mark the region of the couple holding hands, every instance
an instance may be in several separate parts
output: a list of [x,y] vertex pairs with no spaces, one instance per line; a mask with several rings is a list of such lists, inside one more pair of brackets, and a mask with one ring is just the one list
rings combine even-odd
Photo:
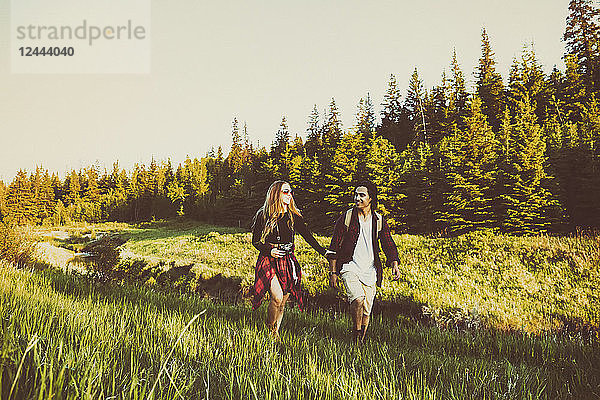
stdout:
[[342,213],[337,219],[329,250],[322,247],[316,240],[308,228],[300,211],[296,206],[290,184],[284,181],[275,181],[268,189],[264,204],[255,215],[252,230],[252,243],[260,252],[255,269],[255,281],[253,289],[253,309],[258,308],[265,294],[269,291],[270,299],[267,311],[267,326],[275,339],[279,338],[278,331],[281,323],[286,302],[290,295],[294,297],[300,309],[304,308],[301,290],[301,268],[294,254],[294,237],[296,232],[300,234],[314,250],[328,259],[330,286],[336,287],[340,279],[343,284],[347,294],[353,326],[353,342],[359,344],[364,342],[377,286],[381,286],[383,270],[379,255],[380,245],[386,257],[387,265],[391,266],[393,279],[399,279],[397,248],[391,236],[389,227],[383,217],[375,211],[377,204],[377,188],[370,182],[361,182],[357,184],[354,194],[354,207]]

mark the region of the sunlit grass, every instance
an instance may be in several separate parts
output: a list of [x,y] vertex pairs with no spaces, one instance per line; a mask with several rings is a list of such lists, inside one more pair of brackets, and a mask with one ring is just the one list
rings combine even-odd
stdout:
[[[521,398],[596,398],[600,393],[600,350],[598,345],[547,334],[540,336],[492,331],[455,332],[417,324],[409,320],[376,315],[369,332],[370,340],[362,349],[354,349],[349,340],[346,315],[319,312],[302,313],[290,308],[284,319],[281,345],[271,342],[263,327],[264,307],[255,313],[246,305],[217,304],[190,294],[168,294],[129,285],[97,285],[81,278],[56,272],[30,273],[2,265],[0,269],[0,319],[2,326],[0,375],[3,398],[7,398],[14,383],[12,398],[147,398],[163,367],[154,395],[158,398],[348,399]],[[186,331],[186,326],[198,315]]]
[[[567,321],[579,324],[600,325],[600,239],[596,237],[552,237],[548,236],[518,237],[495,234],[485,231],[452,238],[435,238],[412,235],[395,235],[394,239],[398,246],[402,279],[398,282],[390,282],[388,270],[378,295],[379,301],[410,305],[412,312],[423,310],[443,323],[461,322],[490,325],[502,329],[536,332],[560,328]],[[244,289],[252,285],[257,252],[251,244],[251,234],[241,229],[206,225],[189,222],[164,222],[134,226],[125,224],[111,223],[67,228],[71,234],[90,235],[105,231],[119,231],[128,241],[120,248],[123,259],[143,260],[150,267],[158,265],[161,271],[176,266],[190,265],[196,280],[205,280],[217,275],[235,279]],[[329,290],[326,263],[298,234],[296,254],[303,268],[303,286],[310,297],[326,294],[331,297],[342,296]],[[328,245],[329,237],[317,237],[321,244]],[[61,252],[52,256],[61,260],[67,256]],[[48,236],[48,232],[38,230],[38,237]]]

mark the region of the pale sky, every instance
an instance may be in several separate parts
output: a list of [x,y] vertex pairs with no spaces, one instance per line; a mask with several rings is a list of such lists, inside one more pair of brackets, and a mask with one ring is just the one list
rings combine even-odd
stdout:
[[416,66],[427,88],[439,84],[442,72],[448,69],[454,47],[463,71],[471,86],[480,54],[481,30],[486,27],[495,54],[498,68],[506,80],[513,58],[520,56],[523,46],[532,43],[547,74],[555,64],[563,71],[563,40],[568,0],[520,0],[326,1],[322,0],[272,1],[197,1],[191,0],[151,1],[151,61],[150,74],[11,74],[10,27],[10,0],[0,0],[0,179],[9,184],[20,167],[30,172],[38,165],[61,174],[97,163],[110,169],[114,161],[129,170],[135,162],[149,163],[152,157],[159,161],[170,158],[175,166],[187,156],[201,158],[212,147],[222,146],[227,154],[230,145],[232,120],[246,121],[251,142],[267,146],[272,142],[283,115],[287,117],[291,133],[305,137],[308,117],[314,105],[321,111],[326,109],[332,97],[337,101],[346,130],[353,125],[358,101],[369,92],[378,114],[390,74],[396,74],[404,98],[410,76]]

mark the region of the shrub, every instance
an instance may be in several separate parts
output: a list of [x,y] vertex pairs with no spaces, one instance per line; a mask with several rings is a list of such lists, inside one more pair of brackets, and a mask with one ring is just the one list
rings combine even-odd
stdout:
[[23,267],[34,263],[35,243],[24,235],[18,232],[12,227],[4,223],[0,223],[0,259],[18,267]]
[[107,235],[98,240],[89,243],[82,248],[83,252],[91,254],[93,258],[92,265],[94,268],[95,272],[99,272],[110,276],[113,273],[114,267],[118,265],[120,260],[120,251],[119,247],[126,241],[115,235]]

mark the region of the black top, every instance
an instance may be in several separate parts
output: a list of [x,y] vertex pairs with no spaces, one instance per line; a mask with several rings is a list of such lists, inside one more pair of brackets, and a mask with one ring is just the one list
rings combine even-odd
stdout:
[[[274,247],[273,244],[279,244],[293,242],[294,233],[290,228],[290,217],[288,211],[278,219],[277,227],[266,236],[264,242],[260,241],[265,224],[262,208],[255,214],[252,231],[252,243],[255,248],[259,250],[261,254],[270,255],[270,251]],[[302,216],[294,215],[294,231],[300,234],[313,249],[323,256],[327,250],[318,243],[308,228]]]

